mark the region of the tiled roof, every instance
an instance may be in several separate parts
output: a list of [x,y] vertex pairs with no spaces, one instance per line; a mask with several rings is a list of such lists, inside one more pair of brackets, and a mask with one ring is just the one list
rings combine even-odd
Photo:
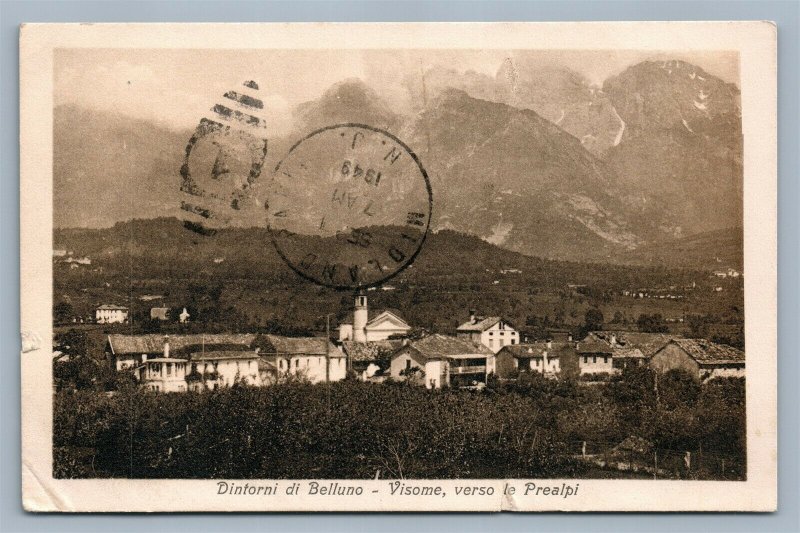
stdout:
[[568,342],[551,342],[550,348],[547,347],[547,342],[537,342],[525,344],[509,345],[503,347],[501,351],[506,351],[516,358],[543,357],[543,353],[547,350],[549,358],[557,358],[565,352],[574,351],[574,343]]
[[345,357],[341,350],[328,340],[324,338],[316,337],[288,337],[273,335],[264,335],[269,344],[261,352],[262,355],[273,355],[277,354],[286,355],[328,355],[331,357]]
[[241,359],[254,359],[260,356],[254,351],[242,351],[220,350],[211,350],[213,351],[195,352],[191,353],[191,360],[196,361],[222,360]]
[[612,356],[615,358],[642,359],[647,358],[639,348],[628,348],[618,347],[614,349]]
[[609,354],[613,353],[613,349],[609,343],[600,339],[591,337],[591,335],[577,344],[577,353],[600,353]]
[[609,330],[603,331],[593,331],[588,336],[602,340],[610,345],[610,341],[612,334],[615,337],[617,346],[624,348],[636,348],[640,349],[643,355],[649,358],[657,351],[673,339],[682,338],[679,334],[653,333],[631,331]]
[[378,359],[381,351],[390,353],[400,348],[403,344],[403,340],[384,340],[380,341],[374,341],[363,343],[352,341],[346,341],[342,342],[342,348],[345,354],[349,357],[351,361],[359,362],[374,361]]
[[112,304],[103,304],[96,308],[99,310],[128,310],[128,308],[123,306],[120,306]]
[[493,352],[481,344],[477,344],[464,339],[437,334],[432,334],[418,340],[410,341],[407,345],[428,359],[459,358],[466,356],[484,357],[493,355]]
[[[578,353],[606,353],[621,357],[633,357],[637,355],[629,350],[639,349],[643,357],[648,358],[673,339],[683,338],[679,335],[673,334],[620,331],[594,331],[589,333],[585,339],[578,344]],[[612,336],[616,342],[612,345]]]
[[719,344],[703,339],[673,339],[672,342],[681,348],[699,363],[704,364],[737,363],[745,363],[745,353],[738,349],[727,345]]
[[462,324],[457,328],[457,331],[466,332],[482,332],[490,328],[496,324],[501,320],[502,317],[494,316],[492,317],[476,317],[476,321],[469,321]]
[[222,346],[241,345],[243,350],[249,350],[255,334],[200,334],[178,335],[150,334],[136,335],[112,334],[108,336],[107,341],[115,355],[130,354],[150,354],[163,352],[164,339],[168,338],[171,350],[181,350],[191,346],[205,346],[210,349],[215,345]]

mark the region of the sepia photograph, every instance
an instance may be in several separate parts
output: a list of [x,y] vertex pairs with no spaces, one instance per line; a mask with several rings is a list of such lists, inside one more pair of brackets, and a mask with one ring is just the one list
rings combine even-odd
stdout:
[[57,481],[205,480],[209,496],[257,499],[302,492],[307,496],[376,497],[450,498],[557,497],[556,506],[590,489],[590,483],[638,481],[641,491],[680,481],[689,492],[709,481],[736,488],[769,466],[750,457],[748,425],[760,416],[749,406],[753,368],[774,381],[774,345],[754,344],[745,281],[770,270],[745,259],[746,200],[745,153],[742,52],[736,48],[633,45],[525,47],[419,46],[401,47],[262,47],[108,46],[53,46],[51,60],[51,100],[36,103],[51,125],[51,206],[38,214],[52,232],[42,289],[53,293],[44,314],[53,334],[30,339],[49,353],[50,378],[28,384],[48,406],[51,477]]

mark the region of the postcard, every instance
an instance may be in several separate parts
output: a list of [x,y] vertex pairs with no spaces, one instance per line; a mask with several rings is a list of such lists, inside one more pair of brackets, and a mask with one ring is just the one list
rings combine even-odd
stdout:
[[777,507],[776,27],[768,22],[609,22],[601,23],[31,24],[20,28],[22,373],[22,501],[28,511],[99,512],[278,511],[770,511]]

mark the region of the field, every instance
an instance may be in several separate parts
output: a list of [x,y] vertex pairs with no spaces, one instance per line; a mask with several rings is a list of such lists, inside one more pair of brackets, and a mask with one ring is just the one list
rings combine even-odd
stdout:
[[[90,387],[78,389],[62,381],[54,399],[54,476],[61,478],[102,477],[153,478],[301,479],[316,478],[531,478],[644,477],[655,452],[660,459],[658,477],[692,479],[745,479],[744,380],[719,378],[701,385],[677,371],[660,378],[655,395],[652,373],[640,370],[627,373],[605,385],[588,387],[572,382],[549,381],[536,375],[509,385],[493,383],[483,392],[451,390],[431,391],[401,383],[377,385],[348,380],[328,385],[291,382],[265,388],[235,387],[208,393],[156,394],[122,383],[112,395]],[[703,454],[704,461],[688,466],[682,461],[686,451]],[[622,460],[628,468],[598,467],[592,460],[601,457],[609,464]],[[631,440],[647,443],[647,449],[626,449],[621,442]],[[592,457],[582,457],[581,446],[590,453]]]

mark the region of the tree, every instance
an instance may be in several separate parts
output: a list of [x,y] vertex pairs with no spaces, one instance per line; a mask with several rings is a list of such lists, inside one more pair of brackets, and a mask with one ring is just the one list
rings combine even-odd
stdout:
[[74,310],[72,305],[68,302],[61,301],[53,307],[53,312],[54,322],[59,323],[65,323],[70,321],[74,315]]
[[708,338],[709,334],[709,325],[708,320],[706,317],[699,315],[690,315],[686,317],[686,321],[689,327],[689,336],[692,338]]
[[601,329],[604,322],[604,318],[603,314],[599,309],[595,308],[588,309],[585,314],[584,321],[586,327],[588,331],[597,330]]
[[89,355],[90,347],[89,337],[85,331],[74,329],[70,329],[67,331],[56,335],[56,349],[61,352],[68,355],[71,358]]
[[637,326],[641,332],[660,333],[665,333],[669,331],[669,329],[660,313],[653,314],[641,314],[637,320]]

